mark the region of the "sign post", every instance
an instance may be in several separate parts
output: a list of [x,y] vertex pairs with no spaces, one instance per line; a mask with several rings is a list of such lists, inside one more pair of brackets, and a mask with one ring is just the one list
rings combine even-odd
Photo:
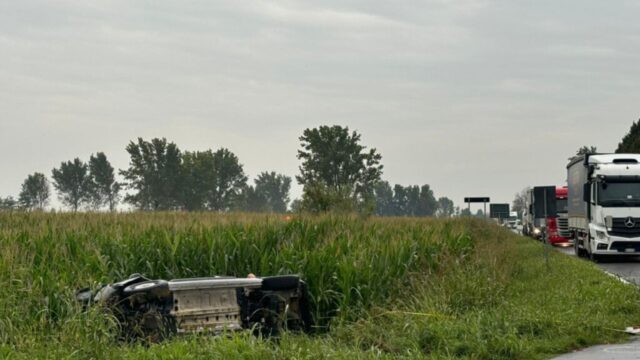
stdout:
[[487,218],[486,206],[490,201],[490,197],[465,197],[464,202],[468,204],[469,213],[471,217],[471,203],[483,203],[484,205],[484,211],[483,215]]

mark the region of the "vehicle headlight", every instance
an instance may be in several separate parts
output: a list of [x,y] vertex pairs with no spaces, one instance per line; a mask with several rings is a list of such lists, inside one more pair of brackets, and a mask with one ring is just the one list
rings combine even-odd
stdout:
[[596,235],[598,239],[606,239],[606,233],[603,231],[596,230]]
[[533,231],[533,233],[537,235],[541,233],[541,230],[537,228],[536,227]]

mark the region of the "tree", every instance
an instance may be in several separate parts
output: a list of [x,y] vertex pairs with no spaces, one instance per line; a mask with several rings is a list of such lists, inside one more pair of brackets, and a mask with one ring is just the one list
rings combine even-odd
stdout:
[[485,215],[482,209],[478,209],[475,216],[478,217],[485,217]]
[[450,217],[454,214],[455,210],[453,201],[450,199],[446,197],[440,197],[437,201],[437,208],[436,215],[439,217]]
[[201,211],[208,208],[208,199],[216,184],[216,174],[214,162],[215,162],[212,150],[207,151],[185,152],[182,157],[182,168],[181,172],[182,180],[182,195],[183,207],[189,211]]
[[37,172],[28,176],[23,183],[19,197],[20,206],[31,211],[37,209],[42,210],[48,203],[50,193],[49,184],[44,174]]
[[11,196],[7,196],[9,197],[3,198],[0,197],[0,211],[5,210],[13,210],[17,208],[18,204],[18,202]]
[[425,207],[422,203],[421,188],[417,186],[408,186],[405,188],[406,200],[406,213],[403,215],[412,216],[424,216],[423,213],[425,211]]
[[346,205],[354,208],[365,207],[374,200],[374,186],[380,179],[382,173],[381,156],[374,148],[366,151],[366,147],[360,144],[361,135],[354,131],[350,133],[348,127],[334,126],[321,126],[313,129],[306,129],[300,138],[301,146],[297,156],[302,162],[300,168],[300,175],[296,176],[297,181],[304,186],[303,193],[303,204],[310,209],[321,211],[333,210],[335,200],[343,210]]
[[380,216],[390,216],[394,214],[394,208],[393,199],[394,195],[393,190],[390,185],[387,181],[380,181],[375,184],[374,191],[376,202],[376,214]]
[[235,202],[240,199],[241,192],[246,186],[247,178],[244,173],[243,167],[239,162],[238,157],[226,148],[221,148],[213,154],[213,172],[212,176],[213,182],[212,187],[208,193],[208,205],[209,209],[219,211],[226,211],[233,207]]
[[530,188],[526,187],[518,193],[515,194],[514,199],[512,205],[512,211],[513,211],[517,212],[518,216],[518,218],[522,218],[522,216],[526,206],[526,201]]
[[255,191],[258,199],[264,199],[265,210],[269,212],[283,213],[287,211],[287,207],[289,202],[289,193],[291,185],[291,178],[287,176],[273,172],[261,172],[255,181]]
[[66,205],[76,212],[80,206],[92,200],[92,185],[88,170],[88,166],[77,157],[72,161],[62,162],[59,168],[53,168],[52,173],[53,183],[54,187],[58,192],[59,199]]
[[237,202],[238,210],[249,212],[269,212],[272,210],[269,209],[267,199],[261,194],[257,192],[254,186],[245,186],[240,193],[239,199],[241,199]]
[[597,147],[593,146],[585,146],[587,145],[583,146],[577,151],[576,155],[580,155],[593,154],[597,153]]
[[155,138],[148,142],[139,137],[136,144],[132,140],[125,149],[130,155],[129,168],[120,172],[127,181],[126,187],[136,193],[126,195],[124,200],[142,210],[169,210],[178,208],[182,205],[181,176],[181,153],[175,142],[168,143],[165,138],[160,139]]
[[114,169],[103,152],[98,152],[95,156],[91,154],[89,162],[89,174],[91,183],[93,202],[96,207],[100,207],[104,205],[108,206],[110,211],[115,211],[118,202],[120,198],[119,193],[121,188],[121,184],[115,181]]
[[356,211],[358,207],[356,200],[353,196],[353,190],[349,187],[333,188],[326,185],[322,182],[306,184],[303,190],[303,195],[301,203],[303,210],[314,213],[326,212],[330,211],[342,213],[348,213]]
[[299,213],[303,211],[303,207],[302,200],[300,199],[294,199],[291,203],[291,212],[295,213]]
[[629,133],[627,133],[619,144],[616,153],[640,153],[640,120],[633,123],[630,129]]
[[590,154],[596,154],[597,152],[597,147],[584,145],[577,150],[575,155],[568,159],[571,161],[575,159],[580,156]]
[[437,209],[438,203],[435,197],[433,192],[430,188],[430,185],[426,184],[420,187],[420,199],[418,209],[416,213],[417,216],[431,216],[435,215]]
[[460,212],[460,216],[466,216],[470,217],[472,214],[469,208],[463,208]]
[[393,190],[393,210],[392,214],[395,216],[405,216],[409,213],[408,204],[408,197],[407,193],[406,188],[399,184],[395,184]]

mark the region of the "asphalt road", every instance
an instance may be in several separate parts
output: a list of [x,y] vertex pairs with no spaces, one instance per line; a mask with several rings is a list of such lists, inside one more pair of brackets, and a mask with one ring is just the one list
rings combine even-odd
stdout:
[[[596,264],[605,271],[618,276],[625,280],[640,286],[640,257],[612,256],[603,259]],[[555,247],[557,250],[570,256],[575,256],[574,253],[573,247]]]
[[[615,345],[605,345],[593,347],[555,358],[555,360],[602,360],[606,359],[615,360],[636,360],[640,359],[640,337],[633,337],[631,343]],[[640,286],[640,257],[611,257],[597,263],[597,265],[605,271],[621,278],[622,279]],[[570,256],[575,256],[573,248],[571,247],[564,248],[560,247],[555,247],[557,250]]]

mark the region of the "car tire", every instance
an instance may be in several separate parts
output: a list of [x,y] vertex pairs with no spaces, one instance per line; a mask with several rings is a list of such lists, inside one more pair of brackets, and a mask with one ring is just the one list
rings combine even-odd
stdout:
[[299,287],[300,283],[300,277],[293,275],[287,275],[283,276],[278,276],[268,277],[262,278],[262,290],[270,290],[274,291],[279,290],[286,290],[295,289]]
[[169,289],[168,282],[164,280],[152,280],[148,281],[142,282],[128,286],[123,290],[124,296],[129,296],[137,294],[146,294],[161,299],[166,297],[170,295],[170,291]]

